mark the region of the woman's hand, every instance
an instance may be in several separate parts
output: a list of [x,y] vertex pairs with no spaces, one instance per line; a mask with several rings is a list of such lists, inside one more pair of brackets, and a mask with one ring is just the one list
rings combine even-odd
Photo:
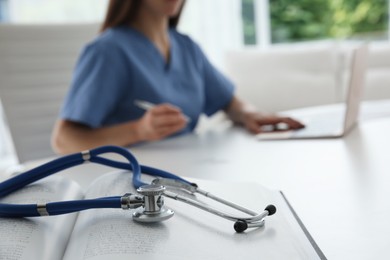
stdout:
[[172,105],[168,104],[160,104],[162,105],[157,105],[146,112],[143,117],[139,120],[138,124],[138,128],[139,134],[141,141],[151,141],[158,140],[162,139],[179,131],[185,127],[187,123],[187,119],[180,109]]
[[229,104],[226,108],[225,111],[228,115],[232,121],[238,124],[244,125],[246,129],[255,134],[263,132],[297,129],[303,128],[305,126],[303,124],[291,118],[287,117],[283,117],[271,114],[257,112],[255,108],[251,105],[240,100],[238,97],[234,96]]
[[270,115],[264,114],[257,112],[246,112],[243,116],[243,122],[242,122],[246,129],[255,134],[262,133],[260,132],[279,131],[290,130],[303,128],[304,126],[303,124],[289,117],[283,117],[275,115]]

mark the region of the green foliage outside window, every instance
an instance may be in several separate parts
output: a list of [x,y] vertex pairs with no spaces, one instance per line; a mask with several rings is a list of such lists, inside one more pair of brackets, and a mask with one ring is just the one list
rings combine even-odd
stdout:
[[271,37],[273,43],[311,40],[315,39],[338,38],[380,39],[387,37],[388,23],[388,0],[293,0],[269,0],[271,25]]
[[254,5],[253,0],[242,0],[241,4],[242,8],[241,14],[242,13],[243,30],[244,44],[247,45],[252,45],[256,44],[256,35],[255,18]]

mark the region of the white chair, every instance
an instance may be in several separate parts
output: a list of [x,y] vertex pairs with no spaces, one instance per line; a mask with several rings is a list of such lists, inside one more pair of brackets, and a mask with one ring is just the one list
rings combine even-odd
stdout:
[[264,111],[275,112],[302,107],[327,104],[336,102],[338,79],[338,58],[335,46],[331,42],[317,46],[303,47],[298,47],[293,45],[274,47],[268,50],[249,49],[229,52],[226,57],[226,70],[227,74],[237,86],[237,92],[239,96],[256,106],[259,110]]
[[364,94],[364,99],[368,100],[385,99],[390,99],[390,42],[383,42],[383,43],[370,44],[370,55],[368,65],[368,70],[366,82],[366,86]]
[[[349,82],[349,75],[351,50],[362,43],[340,42],[326,42],[318,44],[302,44],[301,46],[292,44],[274,47],[266,51],[255,49],[231,51],[226,56],[226,72],[236,85],[238,95],[254,104],[258,109],[273,112],[309,106],[321,105],[340,102],[345,99],[346,90]],[[387,41],[382,43],[370,43],[370,51],[363,100],[390,99],[390,45]]]
[[82,47],[98,34],[98,24],[73,24],[71,25],[0,25],[0,97],[12,139],[13,144],[19,163],[54,155],[50,145],[51,131],[58,116],[59,110],[70,83],[74,67]]

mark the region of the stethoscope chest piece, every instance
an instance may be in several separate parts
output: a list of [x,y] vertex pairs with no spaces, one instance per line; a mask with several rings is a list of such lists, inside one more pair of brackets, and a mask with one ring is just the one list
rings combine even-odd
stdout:
[[174,215],[174,211],[165,207],[164,204],[164,199],[162,195],[165,191],[165,187],[160,185],[155,185],[144,185],[137,189],[137,192],[143,195],[144,202],[142,207],[139,207],[133,214],[133,219],[138,222],[148,222],[146,223],[154,222],[158,222],[166,220],[170,218]]

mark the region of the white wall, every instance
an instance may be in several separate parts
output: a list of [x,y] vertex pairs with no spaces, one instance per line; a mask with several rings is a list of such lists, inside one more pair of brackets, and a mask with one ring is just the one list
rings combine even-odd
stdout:
[[10,11],[9,13],[11,22],[24,23],[68,23],[89,22],[93,22],[102,20],[104,16],[108,0],[34,0],[9,0],[9,5]]
[[224,56],[226,51],[243,47],[243,41],[241,15],[241,0],[187,0],[183,15],[179,25],[179,30],[191,36],[195,41],[199,43],[213,64],[223,70],[224,62]]

